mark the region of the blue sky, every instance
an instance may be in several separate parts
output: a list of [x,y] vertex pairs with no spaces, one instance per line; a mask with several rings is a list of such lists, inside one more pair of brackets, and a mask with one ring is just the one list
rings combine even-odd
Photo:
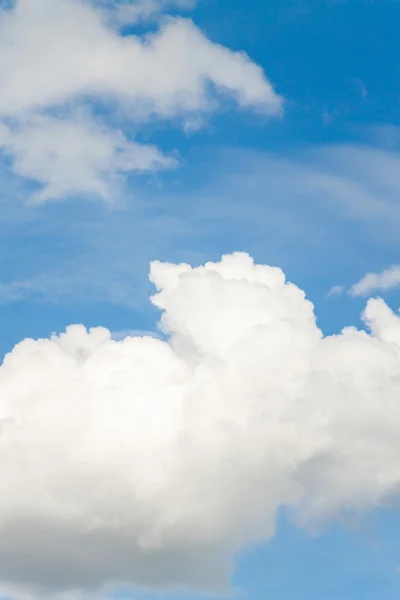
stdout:
[[[254,84],[247,80],[211,110],[177,111],[142,119],[130,116],[139,108],[102,93],[67,95],[57,106],[46,100],[38,110],[35,98],[17,113],[0,105],[1,123],[10,130],[1,133],[0,302],[2,332],[0,347],[2,356],[25,338],[47,337],[53,332],[62,332],[70,323],[107,327],[111,332],[156,331],[159,312],[148,300],[154,289],[148,279],[149,261],[156,260],[197,265],[235,251],[249,252],[258,263],[279,266],[315,305],[318,326],[329,336],[348,326],[364,327],[359,318],[367,299],[346,292],[369,272],[378,274],[399,262],[400,118],[400,82],[398,71],[400,4],[395,0],[254,0],[248,4],[238,0],[199,0],[192,8],[170,7],[169,13],[191,19],[209,41],[234,51],[242,51],[261,68],[277,94],[283,98],[283,114],[271,114],[274,100],[268,100],[268,110],[248,99],[241,107],[237,97]],[[334,599],[392,600],[400,593],[400,522],[396,511],[380,509],[323,526],[315,534],[282,517],[270,542],[246,549],[237,556],[232,595],[248,600]],[[80,127],[89,115],[109,131],[114,127],[126,137],[124,142],[151,145],[177,164],[158,168],[153,156],[150,169],[116,167],[105,176],[113,191],[108,199],[82,183],[86,170],[75,187],[68,188],[63,177],[65,153],[51,146],[56,163],[40,163],[42,142],[31,132],[42,126],[55,139],[59,134],[40,119],[62,120],[65,114]],[[150,21],[125,23],[118,33],[123,38],[159,30],[158,17]],[[379,283],[370,293],[381,295],[395,312],[399,306],[400,294],[395,284],[379,288]],[[36,192],[51,184],[54,171],[62,173],[55,183],[65,187],[38,200]],[[20,78],[28,90],[36,85],[22,63],[10,59],[13,70],[21,63]],[[0,61],[0,71],[7,85],[9,55],[0,44],[6,60]],[[21,29],[21,57],[30,29],[29,18]],[[43,1],[43,28],[52,27]],[[13,28],[6,20],[4,9],[2,33]],[[342,293],[329,295],[332,286],[343,286]],[[106,9],[112,15],[118,5],[109,1]],[[58,143],[62,146],[66,130],[61,131]],[[160,597],[171,597],[166,589]],[[67,52],[74,53],[73,41]],[[63,78],[63,62],[58,70]]]

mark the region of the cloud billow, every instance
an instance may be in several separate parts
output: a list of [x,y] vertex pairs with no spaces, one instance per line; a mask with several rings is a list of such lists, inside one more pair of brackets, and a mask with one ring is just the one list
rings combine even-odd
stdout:
[[348,511],[366,511],[391,502],[400,484],[399,443],[400,319],[380,300],[369,300],[363,318],[371,333],[350,328],[326,338],[316,325],[313,306],[298,287],[286,281],[281,269],[253,263],[249,255],[237,253],[198,267],[153,262],[150,277],[158,291],[151,301],[162,311],[161,326],[169,341],[146,336],[113,340],[109,330],[75,325],[51,339],[24,340],[7,355],[0,369],[0,595],[10,593],[22,598],[98,593],[115,585],[186,586],[221,591],[228,583],[234,556],[241,548],[268,540],[274,535],[276,511],[287,506],[300,524],[321,523]]

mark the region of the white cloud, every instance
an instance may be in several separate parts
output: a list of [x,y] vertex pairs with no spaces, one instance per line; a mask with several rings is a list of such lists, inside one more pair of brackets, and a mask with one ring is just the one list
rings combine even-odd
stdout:
[[350,288],[349,293],[354,296],[366,296],[376,292],[382,292],[387,291],[400,285],[400,266],[393,265],[379,273],[368,273],[359,281]]
[[[95,9],[77,0],[19,0],[13,11],[3,11],[1,19],[0,70],[1,80],[0,113],[8,115],[40,107],[57,106],[77,96],[87,96],[110,99],[132,105],[137,115],[150,114],[167,117],[186,111],[209,110],[210,103],[207,93],[207,83],[211,83],[221,90],[230,93],[244,106],[257,107],[275,115],[281,111],[281,98],[275,94],[260,68],[253,63],[243,53],[235,53],[208,40],[191,21],[180,18],[167,20],[157,32],[143,37],[133,35],[123,36],[109,28]],[[30,68],[34,61],[36,69]]]
[[369,300],[363,317],[371,333],[349,328],[338,335],[324,338],[316,325],[313,307],[299,288],[286,282],[282,270],[254,264],[248,255],[237,254],[192,270],[188,265],[152,263],[151,278],[158,290],[152,302],[163,311],[162,327],[169,335],[169,342],[147,337],[112,340],[108,330],[71,326],[65,333],[47,340],[24,340],[7,355],[0,369],[0,519],[2,526],[0,541],[0,592],[12,589],[26,590],[26,596],[44,598],[60,592],[95,592],[112,584],[191,585],[215,588],[225,585],[235,552],[244,546],[273,536],[276,510],[289,505],[300,523],[332,518],[344,511],[363,511],[392,502],[400,486],[399,436],[400,321],[382,300]]
[[[116,109],[137,128],[144,127],[147,119],[179,119],[183,124],[190,121],[201,123],[201,115],[217,107],[218,96],[230,96],[242,107],[259,110],[271,115],[280,114],[283,100],[274,91],[261,69],[245,55],[211,42],[190,20],[179,18],[164,19],[158,31],[144,35],[122,35],[107,19],[102,9],[82,0],[17,0],[10,9],[0,9],[0,116],[7,127],[11,117],[19,132],[16,164],[21,161],[21,155],[32,156],[35,152],[33,145],[38,138],[47,137],[49,126],[48,110],[61,108],[68,115],[72,107],[83,102],[95,102],[108,107],[101,113],[106,124],[108,111]],[[68,142],[77,136],[75,118],[64,118],[57,126],[52,115],[52,127],[62,129],[57,140],[57,160],[61,166],[66,159],[65,171],[69,174],[71,165],[79,163],[82,176],[71,185],[72,191],[85,193],[96,191],[104,186],[93,172],[92,160],[103,162],[94,149],[98,141],[98,135],[89,140],[88,136],[93,130],[92,123],[82,124],[76,145]],[[53,180],[52,164],[47,154],[43,161],[39,155],[33,168],[31,159],[26,171],[44,185],[43,198],[60,195],[57,188],[65,186],[63,182]],[[129,142],[128,155],[135,148],[135,160],[124,161],[124,170],[135,170],[140,148]],[[115,154],[117,132],[107,133],[107,153]],[[142,10],[143,3],[126,5],[120,4],[113,9]],[[87,158],[78,145],[82,134],[90,148]],[[145,4],[153,11],[164,6],[168,8],[170,3]],[[143,160],[148,163],[148,149],[141,148]],[[63,151],[64,135],[69,148]],[[88,173],[87,185],[83,181],[86,169]],[[25,176],[25,168],[15,171]],[[13,143],[7,149],[13,154]],[[104,130],[101,145],[104,151]],[[36,132],[32,141],[32,126]]]
[[127,141],[122,132],[109,130],[87,118],[59,118],[38,116],[30,120],[19,122],[16,126],[8,128],[4,126],[0,129],[0,146],[6,154],[12,158],[14,172],[20,176],[34,180],[42,185],[41,190],[32,197],[38,201],[44,201],[78,193],[98,196],[109,202],[113,199],[114,188],[119,175],[130,171],[143,172],[173,167],[177,164],[175,159],[163,156],[157,148]]

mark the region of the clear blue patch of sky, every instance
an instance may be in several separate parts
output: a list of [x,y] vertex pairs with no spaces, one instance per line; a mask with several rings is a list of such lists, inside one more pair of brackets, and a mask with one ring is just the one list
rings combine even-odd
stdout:
[[400,577],[399,573],[400,555],[398,540],[398,533],[400,526],[400,516],[394,513],[382,512],[359,518],[347,526],[332,526],[318,536],[312,536],[292,525],[282,517],[276,535],[271,542],[256,550],[244,553],[238,561],[238,566],[234,581],[237,587],[243,588],[243,598],[255,600],[302,600],[396,600],[400,593]]

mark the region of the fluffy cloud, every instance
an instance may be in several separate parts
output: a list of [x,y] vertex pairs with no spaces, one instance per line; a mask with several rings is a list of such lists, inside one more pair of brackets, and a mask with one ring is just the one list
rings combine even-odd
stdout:
[[386,269],[379,273],[367,273],[360,281],[353,285],[349,291],[350,294],[354,296],[366,296],[372,293],[377,292],[387,291],[400,285],[400,267],[395,265]]
[[24,122],[19,122],[13,127],[0,127],[0,146],[6,155],[11,157],[14,172],[23,177],[31,179],[41,184],[41,188],[32,198],[39,202],[79,193],[98,196],[107,201],[112,201],[118,176],[129,171],[144,172],[164,168],[170,168],[176,165],[176,160],[163,156],[157,148],[127,141],[122,132],[109,130],[87,118],[64,119],[40,116]]
[[[82,0],[18,0],[9,8],[0,9],[0,115],[7,126],[12,118],[17,127],[34,117],[36,129],[42,121],[45,130],[34,138],[48,134],[47,112],[62,108],[67,115],[72,104],[94,102],[104,108],[98,112],[104,116],[115,108],[137,127],[151,118],[189,120],[216,107],[218,94],[233,97],[240,106],[259,110],[272,115],[280,114],[283,100],[276,94],[260,68],[246,56],[209,41],[189,19],[171,18],[163,22],[157,31],[146,35],[121,35],[108,17],[109,13]],[[82,164],[80,168],[91,170],[93,161],[97,162],[96,137],[92,141],[86,158],[78,144],[71,147],[68,140],[76,134],[76,124],[64,116],[61,127],[71,126],[72,133],[66,133],[67,151],[63,149],[64,137],[59,137],[51,151],[60,165],[68,154],[66,172],[70,166],[68,161]],[[48,197],[59,186],[52,181],[52,167],[46,158],[42,162],[39,155],[34,172],[39,172],[38,181],[45,186],[43,198]],[[20,134],[17,155],[34,153],[28,134]],[[137,162],[148,162],[148,148],[135,146]],[[112,13],[121,9],[140,9],[142,4],[117,5]],[[134,171],[136,161],[123,163]],[[82,183],[78,191],[87,193],[87,186]],[[143,151],[143,159],[138,159],[139,151]],[[87,184],[93,192],[93,181]],[[152,11],[164,3],[156,3]],[[28,176],[32,176],[32,169],[28,167]]]
[[76,96],[104,97],[128,105],[141,116],[150,114],[169,117],[182,111],[208,109],[207,82],[231,94],[243,105],[254,106],[274,114],[280,111],[281,101],[265,78],[261,69],[240,53],[235,53],[209,41],[191,21],[179,18],[166,21],[160,30],[143,38],[139,36],[122,36],[110,28],[95,9],[77,0],[19,0],[12,11],[3,11],[1,18],[0,72],[1,80],[0,113],[10,115],[33,108],[55,106],[65,102]]
[[[378,273],[374,273],[370,272],[365,274],[359,281],[351,286],[347,291],[348,294],[354,297],[368,296],[371,294],[379,292],[385,292],[397,287],[400,286],[400,266],[394,265]],[[328,293],[328,296],[340,295],[346,291],[345,287],[340,285],[332,287]]]
[[273,534],[276,509],[289,506],[300,522],[330,519],[345,511],[367,510],[394,499],[400,484],[399,443],[400,319],[380,300],[369,300],[363,318],[371,333],[350,328],[335,336],[325,338],[317,327],[312,305],[299,288],[287,282],[281,269],[254,264],[247,254],[235,254],[194,269],[187,265],[152,263],[150,276],[158,291],[151,301],[163,311],[161,325],[169,337],[168,342],[148,337],[129,337],[117,342],[104,328],[69,327],[64,334],[47,339],[23,341],[7,355],[0,369],[0,567],[1,593],[16,589],[41,598],[63,592],[95,591],[117,583],[159,585],[178,584],[220,589],[227,581],[234,553],[241,547],[268,539]]

